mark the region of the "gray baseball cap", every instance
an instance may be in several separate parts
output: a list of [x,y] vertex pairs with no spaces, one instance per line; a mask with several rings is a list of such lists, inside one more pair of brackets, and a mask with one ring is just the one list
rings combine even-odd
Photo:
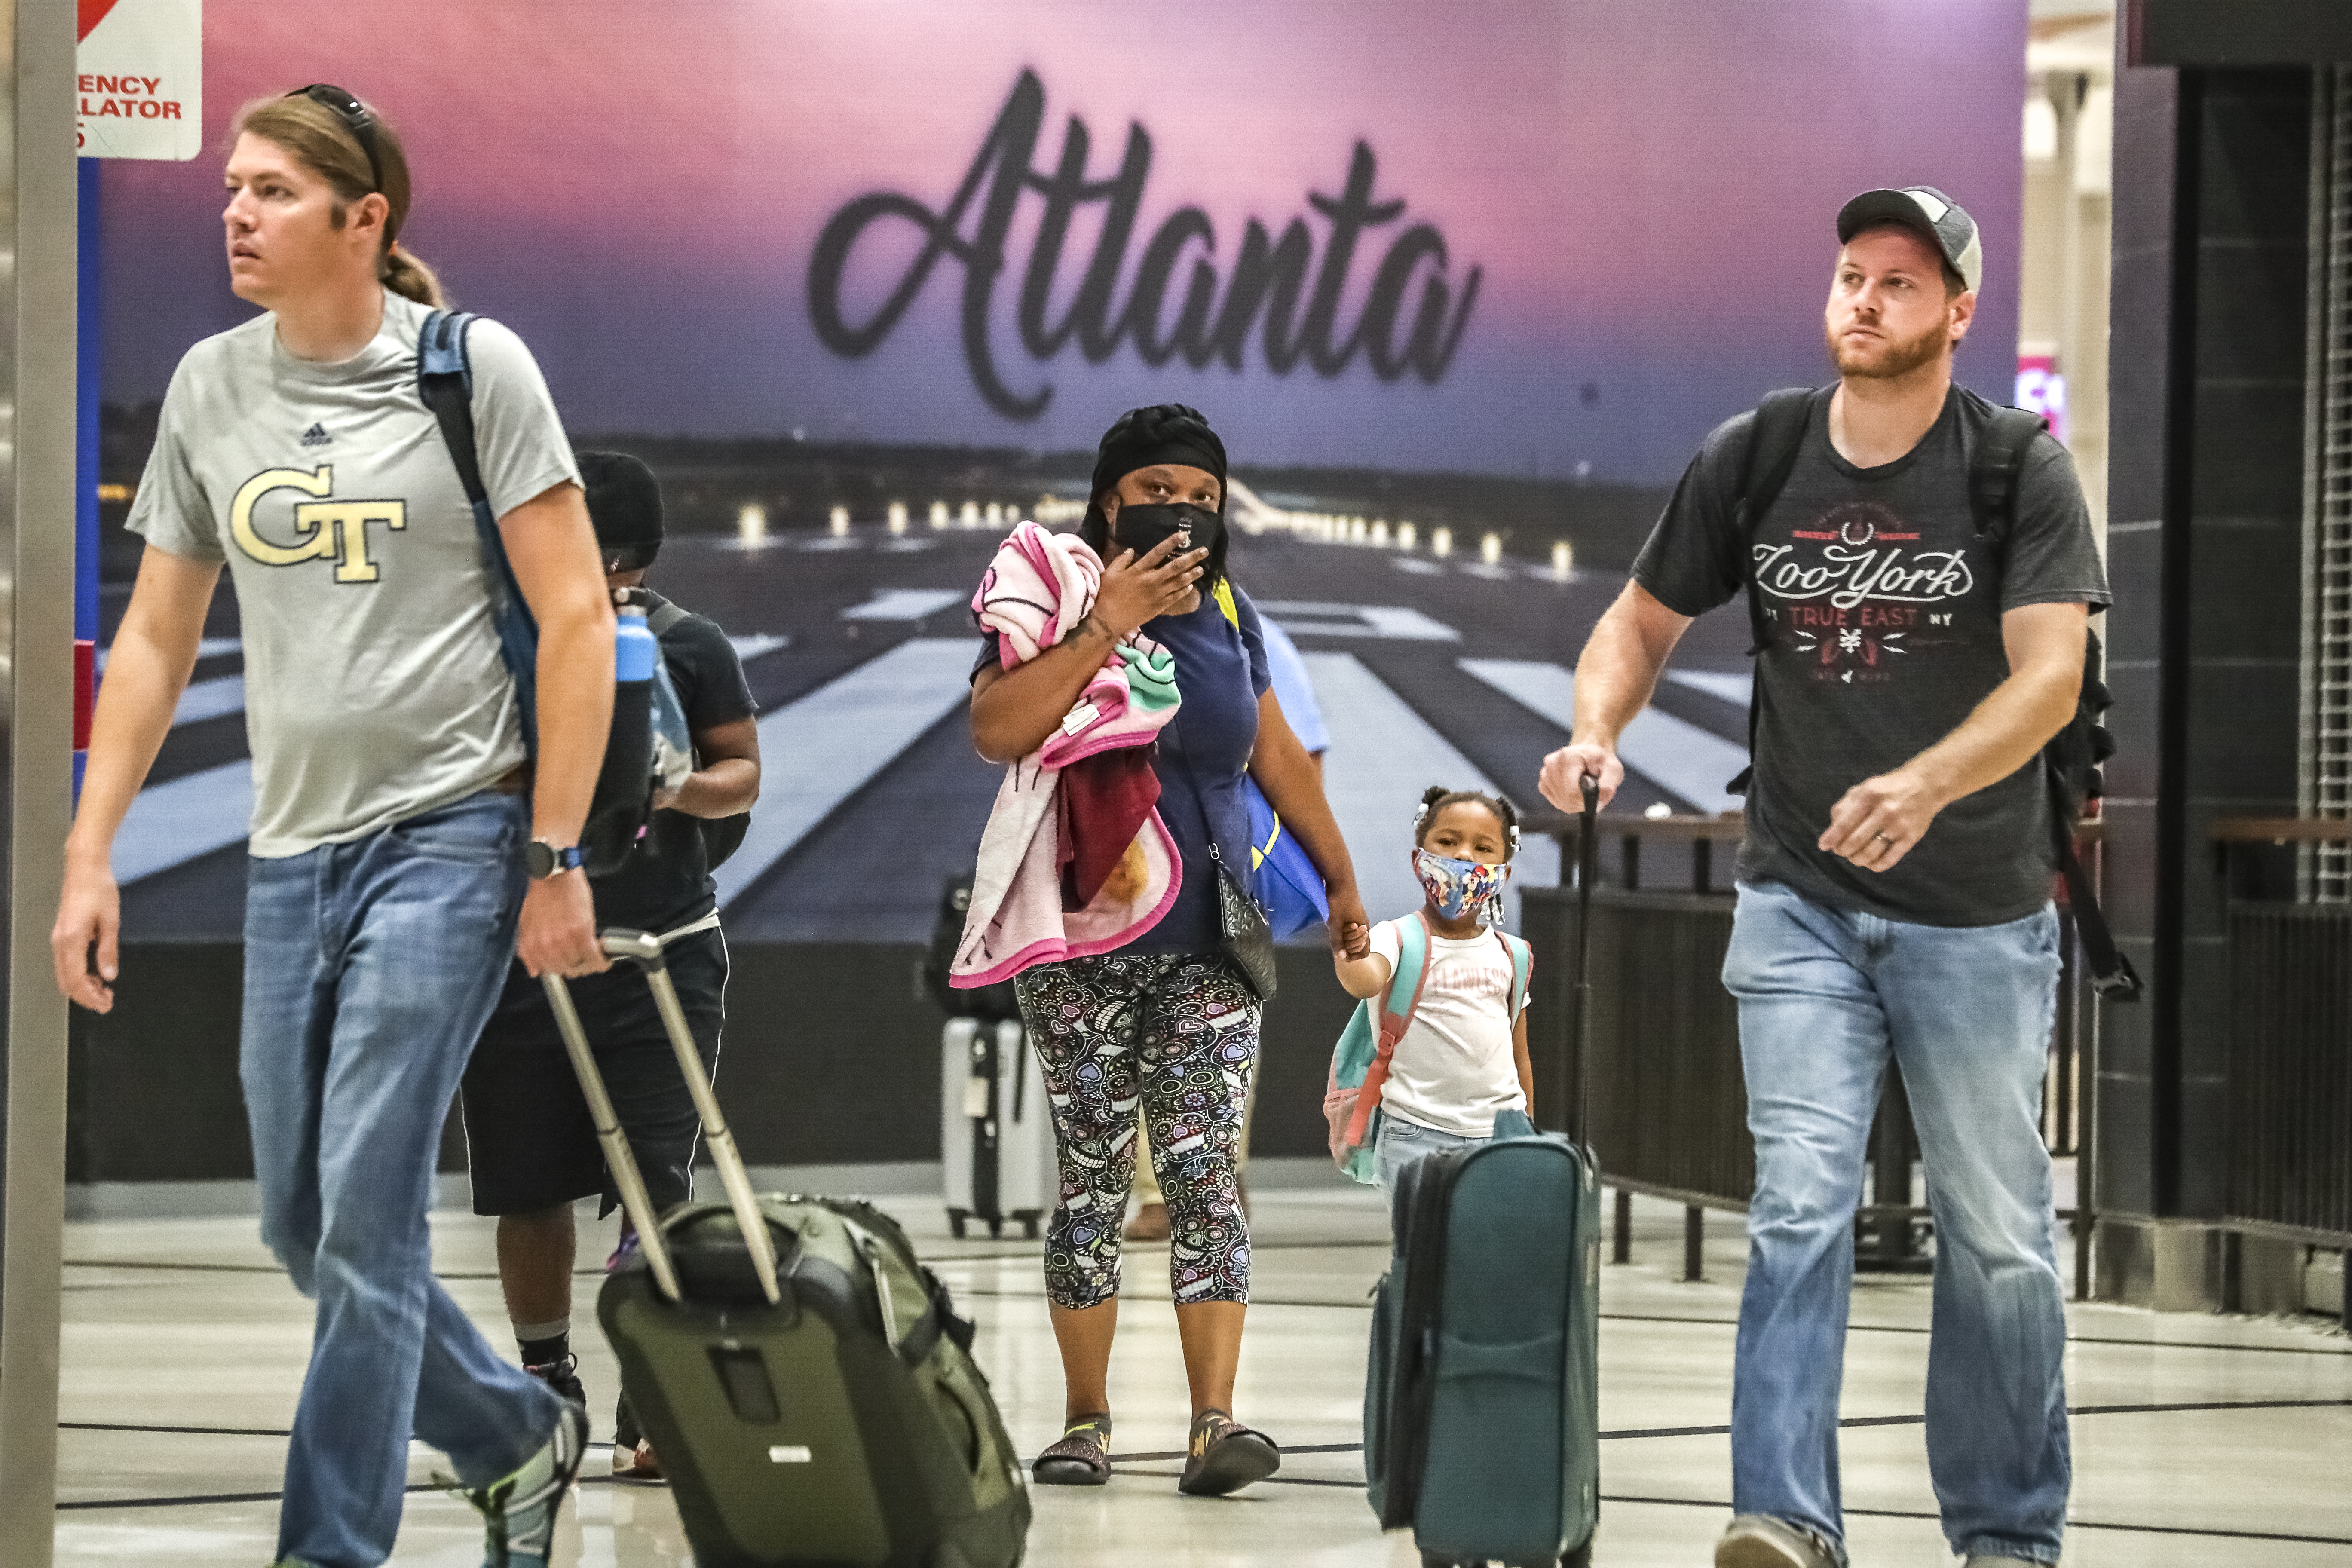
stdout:
[[1979,288],[1982,273],[1982,250],[1977,225],[1968,213],[1941,191],[1925,185],[1895,189],[1875,189],[1853,197],[1840,210],[1835,229],[1842,245],[1873,223],[1894,222],[1911,227],[1931,240],[1971,292]]

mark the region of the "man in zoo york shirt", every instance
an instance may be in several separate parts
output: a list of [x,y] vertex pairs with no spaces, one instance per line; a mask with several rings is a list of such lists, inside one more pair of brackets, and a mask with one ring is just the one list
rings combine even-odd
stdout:
[[1952,353],[1972,320],[1983,257],[1974,221],[1940,192],[1923,186],[1864,194],[1842,210],[1824,331],[1840,382],[1811,397],[1786,483],[1759,509],[1740,506],[1759,420],[1742,414],[1708,437],[1579,663],[1573,742],[1546,761],[1541,788],[1555,805],[1575,809],[1586,775],[1612,794],[1623,776],[1616,745],[1691,618],[1751,593],[1758,633],[1754,764],[1725,983],[1736,997],[1757,1171],[1732,1409],[1734,1518],[1717,1547],[1717,1568],[1841,1568],[1845,1560],[1835,1442],[1853,1236],[1873,1114],[1891,1061],[1907,1089],[1937,1220],[1936,1298],[1927,1401],[1927,1441],[1947,1540],[1975,1568],[2058,1561],[2071,1475],[2062,1373],[2065,1321],[2053,1247],[2050,1160],[2038,1131],[2042,1079],[2058,975],[2053,832],[2040,750],[2074,714],[2090,615],[2109,598],[2071,458],[2047,434],[2035,437],[2017,473],[2014,514],[1977,531],[1968,476],[1995,410],[1951,382]]

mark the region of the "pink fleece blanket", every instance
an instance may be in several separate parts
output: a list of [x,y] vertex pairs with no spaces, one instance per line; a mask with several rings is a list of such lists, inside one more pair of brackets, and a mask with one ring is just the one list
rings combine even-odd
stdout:
[[[981,624],[998,632],[1001,662],[1011,669],[1059,643],[1090,611],[1104,570],[1097,552],[1075,535],[1054,534],[1025,520],[1003,542],[971,604]],[[1171,656],[1152,640],[1138,634],[1120,646],[1091,678],[1063,723],[1038,752],[1045,766],[1058,769],[1102,751],[1148,743],[1173,716],[1178,706]]]
[[[1112,878],[1084,909],[1063,909],[1058,795],[1062,768],[1103,749],[1148,743],[1177,709],[1171,660],[1164,649],[1139,637],[1121,647],[1090,679],[1070,715],[1037,752],[1008,766],[982,838],[963,937],[949,970],[951,988],[973,988],[999,983],[1034,964],[1118,950],[1155,926],[1174,902],[1181,882],[1180,852],[1155,809],[1135,839],[1141,875]],[[1090,609],[1101,575],[1100,559],[1081,541],[1022,522],[1001,547],[971,604],[979,619],[1000,634],[1001,658],[1009,669],[1059,643]]]

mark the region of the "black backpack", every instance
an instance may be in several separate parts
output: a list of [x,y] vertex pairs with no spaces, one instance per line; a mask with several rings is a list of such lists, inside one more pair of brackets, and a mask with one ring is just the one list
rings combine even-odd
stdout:
[[[2108,1002],[2137,1002],[2142,995],[2143,983],[2116,944],[2077,853],[2073,826],[2084,807],[2103,795],[2102,764],[2117,748],[2103,720],[2113,700],[2103,680],[2102,643],[2094,630],[2087,634],[2084,674],[2075,715],[2042,752],[2055,849],[2094,987]],[[1755,528],[1784,487],[1798,458],[1816,402],[1828,389],[1791,388],[1768,394],[1755,412],[1734,511],[1734,525],[1740,537],[1752,540]],[[1968,484],[1975,533],[2000,563],[2015,521],[2015,504],[2024,459],[2046,419],[2030,410],[1996,406],[1970,464]],[[1751,658],[1759,654],[1769,639],[1752,569],[1746,595],[1751,624]],[[1743,794],[1750,784],[1761,690],[1752,689],[1749,709],[1750,763],[1728,787]]]
[[[749,811],[724,817],[696,819],[704,844],[707,868],[714,870],[740,847],[748,831],[751,817]],[[648,629],[657,639],[685,618],[688,612],[675,602],[664,600],[648,616]]]

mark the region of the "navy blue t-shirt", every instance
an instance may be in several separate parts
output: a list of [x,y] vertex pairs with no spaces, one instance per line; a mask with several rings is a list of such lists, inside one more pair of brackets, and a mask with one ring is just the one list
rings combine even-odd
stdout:
[[[1248,597],[1235,587],[1236,627],[1210,595],[1189,615],[1158,616],[1140,630],[1171,653],[1181,700],[1177,715],[1160,733],[1152,763],[1162,791],[1157,807],[1182,861],[1182,884],[1176,901],[1158,925],[1118,952],[1138,953],[1206,953],[1218,952],[1223,942],[1214,868],[1209,854],[1209,833],[1213,832],[1224,863],[1247,883],[1249,833],[1240,784],[1256,741],[1259,699],[1272,684],[1260,620]],[[1000,664],[999,634],[984,628],[974,672]]]

